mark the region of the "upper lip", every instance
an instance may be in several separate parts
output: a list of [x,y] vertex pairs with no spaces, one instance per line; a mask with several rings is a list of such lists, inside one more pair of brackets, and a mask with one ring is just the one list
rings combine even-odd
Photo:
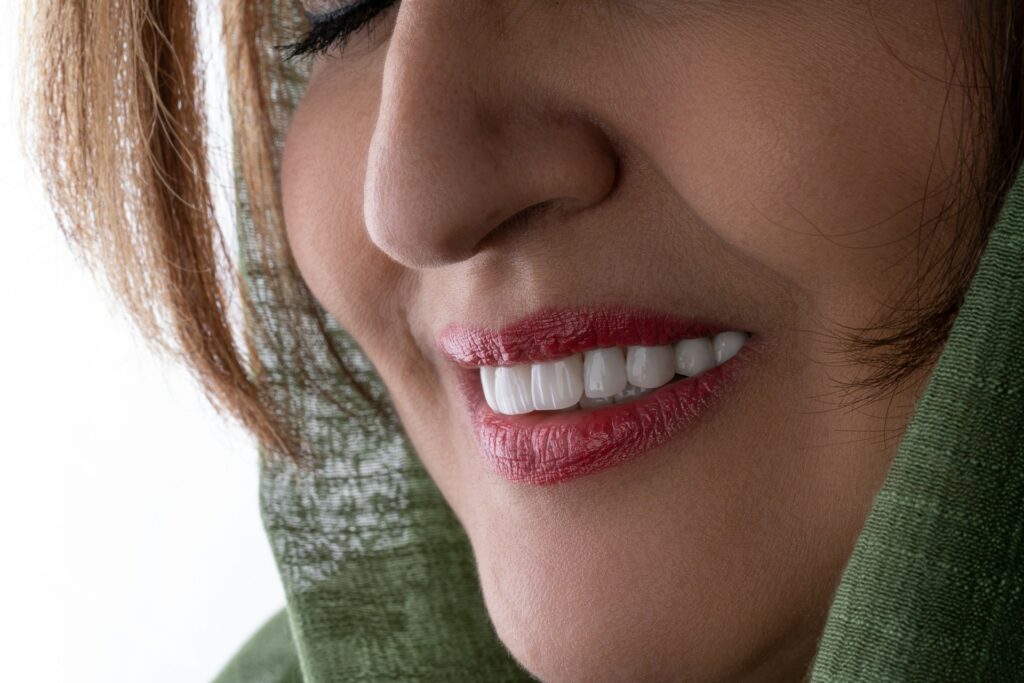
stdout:
[[653,346],[673,343],[681,339],[710,336],[727,328],[702,320],[688,319],[646,308],[608,306],[583,308],[543,308],[497,330],[455,323],[445,326],[437,337],[438,347],[443,355],[462,367],[503,366],[551,360],[596,348],[634,345]]

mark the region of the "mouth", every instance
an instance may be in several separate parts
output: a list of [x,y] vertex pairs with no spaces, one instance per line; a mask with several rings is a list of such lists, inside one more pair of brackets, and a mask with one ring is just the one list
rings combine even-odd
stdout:
[[681,318],[649,310],[628,308],[568,309],[547,308],[496,331],[451,324],[438,337],[440,351],[455,365],[461,397],[471,418],[475,440],[490,469],[510,482],[545,485],[594,473],[639,457],[695,424],[739,374],[757,341],[749,331]]

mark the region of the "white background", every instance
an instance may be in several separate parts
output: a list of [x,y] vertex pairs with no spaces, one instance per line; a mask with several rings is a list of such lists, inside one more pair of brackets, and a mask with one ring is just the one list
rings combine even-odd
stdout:
[[210,680],[253,630],[284,604],[283,593],[258,513],[256,448],[240,428],[219,419],[186,372],[154,358],[90,275],[73,259],[55,226],[38,182],[21,152],[15,125],[17,106],[14,76],[20,2],[0,2],[0,290],[0,498],[0,681],[177,682]]

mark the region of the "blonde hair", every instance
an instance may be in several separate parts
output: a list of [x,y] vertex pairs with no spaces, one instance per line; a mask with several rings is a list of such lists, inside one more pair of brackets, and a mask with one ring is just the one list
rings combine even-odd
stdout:
[[[207,156],[207,127],[195,3],[130,0],[36,0],[26,10],[25,108],[22,132],[42,173],[58,225],[78,257],[99,274],[153,348],[188,367],[215,408],[236,417],[268,450],[299,459],[307,452],[295,424],[295,409],[269,382],[262,353],[269,347],[278,357],[272,362],[315,384],[315,356],[323,354],[324,339],[309,340],[297,334],[289,344],[265,344],[283,326],[314,320],[323,333],[327,322],[299,276],[285,238],[278,181],[279,145],[303,75],[283,62],[273,48],[300,28],[303,18],[293,3],[270,0],[224,0],[223,13],[238,190],[255,239],[243,257],[242,270],[261,272],[281,303],[271,315],[257,306],[246,279],[233,265],[215,214]],[[237,286],[244,323],[231,322],[229,294]],[[341,374],[352,377],[339,353],[328,350]]]

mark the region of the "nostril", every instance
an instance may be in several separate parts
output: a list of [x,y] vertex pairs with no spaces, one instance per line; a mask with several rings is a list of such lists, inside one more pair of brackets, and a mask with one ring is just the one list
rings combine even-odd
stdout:
[[471,249],[471,255],[475,255],[485,250],[497,248],[513,240],[528,230],[530,223],[546,211],[556,208],[560,203],[560,199],[553,199],[535,204],[518,212],[501,222],[496,229],[485,234]]

